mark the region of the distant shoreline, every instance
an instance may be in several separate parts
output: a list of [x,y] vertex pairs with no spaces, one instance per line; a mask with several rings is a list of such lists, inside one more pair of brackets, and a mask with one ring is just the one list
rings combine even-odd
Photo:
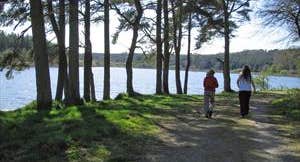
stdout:
[[[270,76],[274,76],[285,77],[283,76],[290,77],[298,77],[299,79],[300,75],[294,74],[285,74],[271,73]],[[193,72],[206,72],[210,69],[204,69],[200,70],[193,68],[188,71]],[[231,72],[229,73],[235,74],[239,74],[241,69],[234,69],[229,71]],[[157,68],[145,67],[134,67],[132,68],[139,69],[155,69]],[[123,66],[111,66],[111,68],[126,68]],[[58,66],[56,65],[51,65],[48,67],[53,68],[58,68]],[[216,72],[217,73],[223,73],[223,71],[222,70],[218,70],[214,69]],[[251,73],[254,75],[259,75],[259,72],[255,71]],[[103,69],[103,66],[91,66],[94,67],[102,67]],[[169,68],[169,70],[176,70],[173,68]],[[29,68],[34,68],[34,66],[30,66]],[[185,71],[185,69],[181,69],[180,71]],[[85,66],[78,66],[83,68]]]

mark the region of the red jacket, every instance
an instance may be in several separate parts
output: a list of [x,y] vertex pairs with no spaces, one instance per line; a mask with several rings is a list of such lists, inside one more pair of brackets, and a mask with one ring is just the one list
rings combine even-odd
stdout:
[[204,89],[206,91],[215,91],[215,88],[219,87],[218,86],[218,82],[216,78],[212,76],[206,76],[203,83]]

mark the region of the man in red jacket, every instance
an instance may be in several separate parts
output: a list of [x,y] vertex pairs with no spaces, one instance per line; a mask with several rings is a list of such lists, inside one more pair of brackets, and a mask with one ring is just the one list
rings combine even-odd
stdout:
[[215,90],[218,86],[218,82],[216,78],[214,76],[215,71],[211,69],[207,73],[203,83],[204,89],[204,107],[205,115],[207,118],[211,118],[213,112],[214,102]]

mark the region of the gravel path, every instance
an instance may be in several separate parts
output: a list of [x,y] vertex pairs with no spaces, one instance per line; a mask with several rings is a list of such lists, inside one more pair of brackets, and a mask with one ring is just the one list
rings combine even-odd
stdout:
[[161,142],[154,146],[149,147],[149,151],[147,155],[142,161],[164,162],[253,162],[262,162],[266,161],[279,162],[300,162],[300,152],[295,152],[289,147],[294,141],[286,135],[285,131],[281,130],[278,123],[285,122],[283,118],[270,115],[269,99],[259,99],[254,97],[251,101],[251,106],[250,115],[246,118],[239,118],[239,105],[222,104],[227,102],[221,101],[222,105],[217,105],[216,109],[219,113],[211,119],[206,119],[203,114],[199,115],[194,112],[177,113],[173,119],[159,121],[162,132],[159,136]]

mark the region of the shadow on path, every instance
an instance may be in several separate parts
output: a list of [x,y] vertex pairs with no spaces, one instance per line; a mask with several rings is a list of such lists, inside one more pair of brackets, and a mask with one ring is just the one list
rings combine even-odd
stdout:
[[[288,146],[291,141],[289,139],[282,136],[282,132],[279,131],[276,124],[284,122],[282,118],[281,119],[271,118],[269,114],[268,102],[255,98],[252,104],[256,106],[251,107],[251,115],[245,119],[239,118],[239,109],[236,101],[226,103],[232,103],[234,104],[217,105],[218,115],[213,119],[207,119],[202,116],[204,115],[195,115],[195,113],[190,111],[182,111],[175,115],[175,120],[162,121],[159,125],[164,133],[160,134],[160,139],[164,142],[159,145],[152,147],[152,151],[145,157],[144,161],[177,162],[189,162],[193,161],[214,162],[218,161],[227,162],[234,162],[251,161],[255,162],[259,161],[286,162],[293,162],[300,161],[300,154],[289,150]],[[200,105],[202,103],[196,103]]]

